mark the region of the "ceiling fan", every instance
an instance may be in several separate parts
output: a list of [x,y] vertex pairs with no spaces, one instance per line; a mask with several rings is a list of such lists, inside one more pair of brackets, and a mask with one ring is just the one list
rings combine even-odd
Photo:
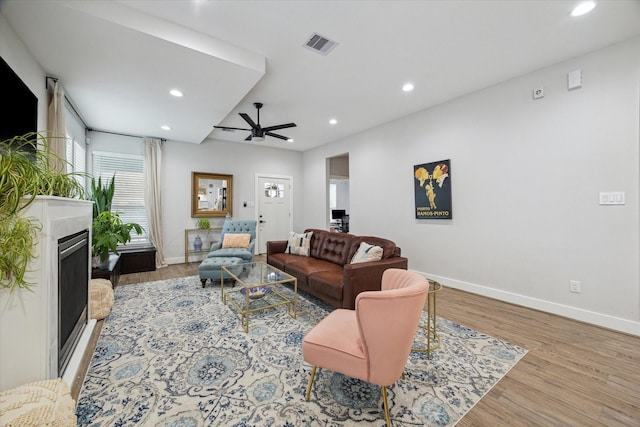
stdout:
[[253,104],[257,111],[257,124],[245,113],[238,113],[252,128],[240,128],[224,126],[214,126],[214,128],[230,131],[233,130],[242,130],[251,131],[251,134],[244,140],[246,141],[263,142],[266,135],[284,140],[290,140],[290,138],[271,132],[276,130],[294,127],[296,127],[296,123],[289,123],[262,128],[260,124],[260,110],[263,106],[263,104],[257,102]]

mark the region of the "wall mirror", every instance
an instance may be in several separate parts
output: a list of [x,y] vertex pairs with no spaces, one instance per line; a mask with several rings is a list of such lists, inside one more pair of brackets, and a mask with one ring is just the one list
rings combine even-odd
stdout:
[[233,175],[196,172],[192,172],[192,217],[224,217],[227,215],[232,215],[232,193]]

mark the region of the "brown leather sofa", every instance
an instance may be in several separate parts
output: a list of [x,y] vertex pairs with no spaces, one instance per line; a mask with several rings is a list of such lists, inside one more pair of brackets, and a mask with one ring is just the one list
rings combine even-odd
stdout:
[[[304,232],[313,232],[309,256],[296,255],[285,253],[288,241],[267,241],[267,263],[297,278],[298,288],[338,308],[354,309],[356,296],[362,291],[380,290],[382,274],[387,268],[396,268],[407,269],[408,260],[401,256],[401,249],[393,242],[383,238],[331,232],[317,229],[308,229]],[[382,247],[383,253],[382,260],[351,264],[351,259],[362,242]]]

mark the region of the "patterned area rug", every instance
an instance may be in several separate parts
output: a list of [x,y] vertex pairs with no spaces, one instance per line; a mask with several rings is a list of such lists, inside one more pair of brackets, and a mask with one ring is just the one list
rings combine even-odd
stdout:
[[[290,318],[285,307],[276,307],[252,314],[249,333],[244,332],[233,308],[222,304],[219,285],[209,285],[203,289],[197,276],[117,287],[115,306],[105,323],[79,397],[77,407],[78,425],[116,426],[141,425],[186,427],[197,426],[383,426],[385,422],[380,388],[327,370],[319,370],[309,403],[304,400],[311,367],[302,360],[301,342],[306,332],[331,311],[329,306],[303,293],[299,294],[297,319]],[[438,331],[442,344],[428,361],[425,353],[412,353],[406,368],[406,378],[388,388],[392,425],[397,426],[436,426],[453,425],[487,393],[527,352],[522,348],[439,318]]]

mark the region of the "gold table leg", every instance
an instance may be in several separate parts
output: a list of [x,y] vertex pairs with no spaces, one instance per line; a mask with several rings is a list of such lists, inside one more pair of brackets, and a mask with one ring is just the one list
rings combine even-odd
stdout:
[[415,347],[411,349],[414,352],[427,352],[427,358],[430,359],[431,351],[436,349],[442,344],[437,333],[437,326],[436,297],[438,292],[442,289],[442,285],[435,281],[429,279],[429,288],[427,296],[427,325],[419,325],[419,330],[425,331],[427,344],[426,347]]

